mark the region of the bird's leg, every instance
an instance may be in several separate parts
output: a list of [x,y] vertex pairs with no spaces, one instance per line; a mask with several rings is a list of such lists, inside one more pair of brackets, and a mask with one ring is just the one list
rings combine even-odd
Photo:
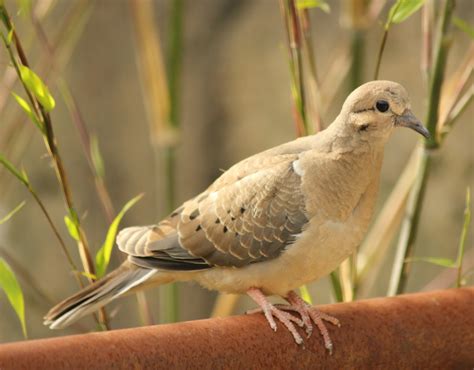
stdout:
[[275,322],[274,317],[278,319],[290,332],[293,336],[294,339],[297,344],[303,344],[303,339],[297,330],[294,324],[296,323],[299,327],[304,325],[303,321],[289,313],[281,310],[268,301],[267,297],[262,293],[260,289],[256,288],[252,288],[247,291],[248,295],[260,306],[261,310],[264,314],[271,328],[275,331],[277,330],[277,326]]
[[312,321],[316,324],[324,340],[325,347],[332,353],[333,345],[324,321],[330,322],[332,324],[340,327],[340,323],[338,319],[320,311],[306,302],[293,291],[290,291],[286,297],[284,297],[291,305],[278,307],[282,310],[298,312],[299,313],[306,328],[306,332],[309,338],[313,330]]

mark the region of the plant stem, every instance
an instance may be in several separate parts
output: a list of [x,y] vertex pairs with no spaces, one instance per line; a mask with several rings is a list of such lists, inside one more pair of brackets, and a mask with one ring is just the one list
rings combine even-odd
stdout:
[[[178,285],[175,283],[171,283],[160,287],[160,298],[161,323],[171,323],[179,321],[179,296]],[[169,214],[174,208],[176,203],[175,196],[176,176],[175,165],[176,167],[175,158],[175,147],[168,147],[163,150],[165,166],[165,190],[166,210]],[[173,105],[172,100],[170,105]]]
[[[181,73],[182,52],[183,4],[182,0],[174,0],[172,3],[171,15],[169,47],[167,55],[167,69],[169,98],[170,102],[169,121],[170,125],[175,129],[179,128],[179,90]],[[172,212],[176,205],[176,149],[174,144],[164,149],[166,186],[165,190],[166,195],[167,213]],[[176,283],[172,283],[162,288],[165,299],[162,303],[163,310],[162,315],[163,319],[167,322],[177,322],[179,319],[179,288]]]
[[377,80],[378,78],[380,68],[382,57],[387,39],[388,35],[388,28],[385,28],[383,36],[380,47],[379,49],[377,58],[376,67],[374,75],[374,80]]
[[[109,224],[113,221],[115,214],[113,205],[103,177],[98,173],[93,161],[91,153],[91,140],[90,135],[80,110],[66,82],[59,74],[56,78],[56,83],[61,93],[70,113],[79,135],[84,153],[94,178],[96,192],[106,219]],[[58,69],[57,63],[55,59],[56,55],[56,50],[49,41],[41,24],[32,13],[32,22],[39,39],[43,43],[44,49],[47,51],[48,63],[53,71]],[[78,11],[87,11],[82,4],[73,14],[72,19],[81,27],[84,21],[75,13]],[[69,25],[69,33],[74,33],[73,25]]]
[[457,260],[457,273],[456,286],[459,288],[462,284],[462,274],[464,254],[465,248],[465,244],[469,228],[471,217],[471,211],[470,206],[471,204],[470,189],[468,186],[466,193],[466,204],[464,214],[464,221],[459,244]]
[[[179,127],[179,91],[181,75],[182,55],[182,49],[183,9],[183,0],[174,0],[172,3],[171,15],[170,19],[171,23],[170,27],[169,48],[167,55],[167,70],[170,104],[170,115],[169,120],[171,125],[175,127]],[[168,211],[172,211],[175,204]]]
[[[10,54],[11,61],[14,65],[19,78],[23,85],[37,117],[39,118],[44,126],[43,138],[55,166],[56,173],[64,198],[69,214],[75,223],[78,230],[79,237],[78,246],[80,256],[84,269],[88,276],[90,282],[95,281],[92,277],[95,273],[95,269],[85,232],[82,228],[78,214],[74,206],[71,188],[68,180],[63,162],[59,152],[57,141],[55,137],[50,115],[30,92],[22,80],[18,62],[7,43],[5,43]],[[2,19],[9,33],[12,33],[19,60],[23,66],[30,67],[29,63],[19,38],[14,28],[6,8],[1,3],[0,8]],[[108,327],[105,310],[101,309],[99,313],[101,327]]]
[[295,0],[280,0],[280,8],[286,31],[291,83],[291,89],[293,101],[293,114],[294,114],[297,136],[305,136],[308,132],[308,128],[306,115],[306,111],[303,74],[301,52],[301,28],[299,19],[295,4]]
[[416,238],[421,209],[426,187],[431,160],[429,151],[425,150],[421,150],[421,156],[419,170],[408,199],[405,213],[405,217],[402,223],[400,235],[391,276],[387,295],[390,296],[403,293],[405,289],[407,280],[409,273],[409,265],[404,261],[413,256],[414,244]]
[[439,138],[437,130],[438,117],[439,113],[439,105],[441,94],[441,89],[444,78],[446,62],[449,49],[449,40],[447,35],[452,16],[453,11],[455,4],[455,0],[445,0],[444,7],[439,25],[439,29],[434,47],[435,52],[434,59],[434,63],[429,86],[429,90],[428,111],[426,121],[427,128],[431,135],[431,138],[427,140],[426,145],[427,148],[437,148],[439,145]]
[[72,94],[65,80],[59,77],[58,77],[56,82],[59,90],[62,92],[63,98],[78,132],[84,153],[90,169],[94,177],[94,182],[97,196],[100,202],[101,207],[107,222],[110,224],[113,220],[115,216],[115,211],[112,203],[111,198],[104,179],[101,174],[98,173],[96,168],[95,168],[91,153],[91,139],[89,131],[77,103]]
[[350,71],[350,92],[362,84],[363,80],[364,55],[365,43],[365,32],[362,30],[354,29],[352,32],[351,46],[352,56],[352,63]]
[[[25,89],[34,109],[37,111],[37,116],[43,121],[45,132],[45,139],[47,146],[54,163],[59,182],[69,211],[73,216],[77,216],[72,199],[72,195],[64,167],[57,145],[49,113],[45,111],[43,107],[32,96],[27,87],[23,84]],[[84,232],[80,224],[79,217],[77,217],[80,241],[79,246],[84,267],[86,272],[93,275],[95,272],[86,237]],[[7,22],[6,23],[9,32],[13,32],[13,39],[21,64],[29,68],[29,63],[20,41],[14,29],[6,8],[2,6],[1,10]],[[11,60],[15,67],[20,77],[19,67],[15,57],[11,53]]]
[[388,35],[388,32],[392,23],[392,20],[393,16],[397,11],[400,6],[401,6],[402,2],[397,2],[395,6],[395,9],[393,9],[393,12],[390,12],[387,20],[384,26],[384,32],[379,50],[377,59],[375,72],[374,75],[374,80],[377,80],[378,78],[381,62],[382,57],[387,39]]
[[214,304],[213,309],[211,315],[212,318],[219,317],[226,317],[232,315],[233,311],[239,300],[240,295],[236,294],[229,294],[219,293]]
[[[27,187],[29,191],[39,206],[41,210],[46,218],[53,232],[58,240],[65,255],[72,270],[73,271],[79,271],[73,260],[67,248],[65,243],[60,234],[58,230],[54,224],[51,217],[48,212],[45,206],[35,191],[34,191],[29,184]],[[82,281],[78,278],[76,274],[74,274],[77,278],[77,280],[80,286],[83,287]]]
[[[363,29],[359,29],[353,26],[352,33],[351,44],[352,60],[349,73],[349,93],[362,84],[363,80],[364,53],[365,45],[365,32]],[[359,249],[359,247],[348,259],[348,261],[343,261],[338,269],[344,301],[352,301],[356,294],[358,288],[357,275],[357,264]],[[356,21],[355,19],[351,24],[355,25]]]
[[422,8],[422,25],[421,29],[422,35],[421,62],[420,67],[426,82],[429,81],[429,77],[431,72],[430,68],[432,65],[431,59],[432,57],[432,44],[433,36],[432,38],[433,29],[434,5],[432,1],[427,1]]
[[[75,45],[87,20],[91,13],[94,3],[88,0],[79,0],[68,14],[62,19],[58,34],[50,48],[54,53],[56,61],[54,68],[56,73],[62,69],[67,63],[70,58]],[[2,135],[1,139],[7,147],[14,147],[16,153],[21,153],[32,137],[31,126],[23,124],[26,119],[23,111],[18,111],[15,116],[6,135]],[[3,111],[8,96],[18,78],[18,73],[11,74],[11,70],[7,69],[3,78],[0,94],[0,112]],[[36,67],[38,74],[42,76],[46,83],[49,76],[53,71],[50,64],[51,58],[48,52],[43,48]],[[41,25],[41,21],[47,12],[41,12],[39,15],[34,9],[30,13],[33,25]],[[20,136],[20,133],[25,131],[28,138],[20,142],[18,138],[14,138],[14,135]],[[36,32],[36,37],[41,37],[45,32]],[[38,2],[36,9],[41,7],[41,2]],[[23,48],[26,44],[23,40]],[[8,148],[4,151],[8,154]],[[27,42],[29,46],[32,42]]]
[[338,273],[336,271],[332,271],[330,275],[330,279],[332,284],[333,292],[334,296],[338,303],[339,302],[343,302],[344,300],[341,283],[339,279]]
[[307,130],[307,134],[317,133],[323,129],[321,115],[321,99],[320,86],[317,73],[315,55],[313,45],[311,29],[311,24],[308,9],[302,9],[298,11],[298,15],[300,18],[302,38],[303,55],[305,56],[306,64],[308,70],[306,82],[307,94],[308,92],[307,107],[308,111],[306,115],[308,121]]
[[411,191],[407,206],[405,219],[402,226],[394,264],[392,270],[388,292],[390,296],[404,292],[409,272],[409,264],[404,262],[413,255],[414,245],[416,239],[417,231],[426,185],[428,179],[431,162],[430,151],[439,146],[437,127],[439,109],[439,104],[447,57],[449,46],[447,35],[453,11],[455,4],[455,0],[446,0],[439,21],[438,37],[434,47],[434,67],[432,71],[429,86],[429,94],[426,124],[432,138],[425,141],[424,149],[421,153],[421,163],[413,189]]

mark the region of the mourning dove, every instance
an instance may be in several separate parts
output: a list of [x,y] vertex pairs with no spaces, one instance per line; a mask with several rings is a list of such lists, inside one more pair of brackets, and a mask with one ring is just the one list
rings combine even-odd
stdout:
[[[304,342],[295,325],[304,326],[308,335],[312,333],[314,321],[322,335],[327,349],[333,348],[324,320],[339,326],[338,320],[321,312],[303,301],[293,290],[327,275],[355,250],[364,237],[374,210],[385,144],[396,126],[408,127],[428,138],[428,132],[411,112],[407,93],[401,85],[388,81],[373,81],[360,86],[348,96],[339,115],[327,129],[314,135],[297,139],[252,156],[238,163],[225,172],[205,191],[185,203],[156,225],[126,228],[118,234],[117,243],[120,250],[128,255],[128,259],[117,269],[51,309],[45,318],[45,324],[54,329],[65,327],[122,295],[149,285],[157,285],[178,281],[195,281],[206,288],[228,293],[247,293],[261,308],[272,329],[276,330],[275,318],[282,322],[291,333],[298,344]],[[267,295],[278,295],[288,301],[289,306],[275,306],[267,300]]]

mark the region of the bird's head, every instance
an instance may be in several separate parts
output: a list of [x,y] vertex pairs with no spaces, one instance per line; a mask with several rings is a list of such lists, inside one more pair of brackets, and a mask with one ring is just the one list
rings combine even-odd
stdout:
[[410,104],[407,92],[400,84],[389,81],[373,81],[360,86],[349,95],[344,104],[341,112],[344,119],[344,133],[355,138],[372,143],[377,142],[384,144],[392,132],[395,127],[407,127],[414,130],[426,138],[430,136],[428,131],[414,115],[410,109]]

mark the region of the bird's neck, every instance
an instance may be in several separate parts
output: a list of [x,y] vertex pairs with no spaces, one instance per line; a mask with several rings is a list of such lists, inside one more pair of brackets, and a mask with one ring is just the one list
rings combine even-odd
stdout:
[[321,141],[325,143],[324,147],[327,152],[336,155],[341,155],[350,154],[351,156],[355,155],[363,155],[375,157],[383,156],[384,144],[384,140],[379,140],[379,138],[373,138],[373,140],[369,140],[348,129],[343,117],[338,117],[330,126],[320,133],[321,135]]
[[356,142],[350,137],[341,133],[339,129],[331,126],[321,133],[320,141],[317,147],[315,157],[322,158],[314,179],[308,179],[308,185],[315,194],[315,198],[324,199],[324,204],[317,202],[318,207],[310,210],[311,214],[324,213],[327,218],[335,220],[345,220],[352,214],[362,199],[367,198],[371,200],[364,203],[364,215],[370,215],[373,210],[373,201],[377,194],[381,167],[383,159],[383,146]]

